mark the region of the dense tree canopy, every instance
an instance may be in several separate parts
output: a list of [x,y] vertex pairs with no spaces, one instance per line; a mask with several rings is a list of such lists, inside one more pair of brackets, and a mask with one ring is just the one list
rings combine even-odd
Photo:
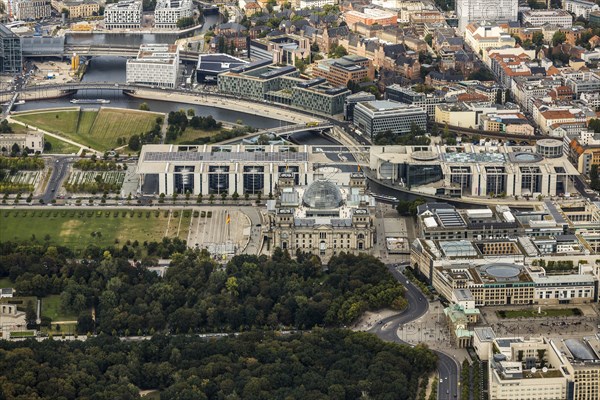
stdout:
[[435,368],[436,357],[430,350],[419,346],[414,348],[383,342],[370,334],[338,330],[325,331],[318,329],[311,333],[280,335],[254,332],[239,336],[210,340],[189,336],[156,336],[147,341],[127,342],[104,335],[82,342],[78,341],[66,342],[53,340],[16,342],[0,341],[0,399],[85,399],[103,400],[139,398],[139,390],[161,389],[161,399],[356,399],[365,396],[372,399],[415,399],[419,380]]
[[[332,258],[325,270],[318,258],[300,253],[295,261],[285,252],[277,249],[272,257],[236,256],[222,269],[206,252],[186,250],[184,243],[166,240],[161,243],[149,243],[144,246],[149,255],[158,254],[163,257],[172,254],[172,263],[163,279],[143,266],[152,262],[146,259],[134,266],[130,260],[134,254],[135,243],[111,250],[90,247],[82,260],[73,260],[69,249],[42,244],[19,245],[14,243],[0,245],[0,277],[9,276],[15,283],[16,289],[23,295],[61,294],[61,305],[64,310],[77,314],[96,307],[96,331],[108,333],[167,331],[175,333],[249,330],[254,327],[270,329],[284,327],[307,329],[316,326],[340,326],[351,323],[365,311],[387,307],[401,309],[406,306],[403,287],[391,276],[384,265],[371,256],[342,254]],[[79,327],[81,333],[87,333],[87,328]]]

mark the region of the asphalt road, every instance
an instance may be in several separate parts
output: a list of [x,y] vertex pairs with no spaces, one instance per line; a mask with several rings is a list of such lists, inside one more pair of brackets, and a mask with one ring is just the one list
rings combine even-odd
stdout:
[[[397,334],[397,330],[399,326],[417,319],[426,313],[429,307],[428,301],[418,288],[409,281],[404,275],[391,265],[387,266],[394,277],[407,288],[406,295],[409,305],[407,309],[400,314],[383,319],[376,325],[368,331],[374,334],[383,340],[403,344],[408,344],[400,339]],[[439,380],[438,387],[438,399],[445,400],[458,399],[460,395],[458,390],[459,368],[458,362],[453,358],[441,352],[434,350],[438,356],[438,364]]]
[[46,204],[51,202],[55,197],[57,192],[61,186],[66,176],[69,169],[69,163],[74,159],[71,157],[54,157],[49,160],[49,163],[53,169],[52,174],[48,182],[45,193],[41,197]]

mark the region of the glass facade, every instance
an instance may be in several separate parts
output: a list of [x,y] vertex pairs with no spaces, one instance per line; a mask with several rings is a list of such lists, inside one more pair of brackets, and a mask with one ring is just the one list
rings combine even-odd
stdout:
[[436,182],[443,179],[443,173],[440,165],[423,165],[401,164],[399,167],[398,176],[403,179],[408,187],[413,186],[418,186]]
[[22,51],[20,38],[2,24],[0,24],[0,29],[1,49],[0,55],[1,59],[0,66],[0,73],[12,73],[14,74],[22,72]]

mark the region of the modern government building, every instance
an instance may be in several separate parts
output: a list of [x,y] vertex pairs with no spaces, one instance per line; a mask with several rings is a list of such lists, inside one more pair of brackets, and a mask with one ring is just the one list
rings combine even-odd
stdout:
[[325,155],[317,153],[313,154],[310,146],[210,145],[187,146],[179,145],[144,145],[138,161],[138,170],[143,184],[148,185],[150,181],[157,180],[158,183],[153,191],[170,195],[174,193],[187,193],[208,195],[212,194],[219,195],[225,193],[230,196],[237,192],[240,196],[246,193],[267,195],[275,193],[280,175],[284,173],[293,175],[294,185],[307,185],[312,183],[314,174],[313,164],[319,160],[326,163]]
[[[372,146],[370,153],[370,167],[379,179],[386,180],[404,187],[420,190],[424,193],[456,197],[467,196],[490,196],[494,197],[513,196],[535,197],[540,196],[555,196],[567,193],[572,189],[570,179],[578,174],[577,170],[562,153],[562,143],[557,140],[541,140],[536,146],[476,145],[468,144],[452,146]],[[360,105],[355,108],[355,114]]]

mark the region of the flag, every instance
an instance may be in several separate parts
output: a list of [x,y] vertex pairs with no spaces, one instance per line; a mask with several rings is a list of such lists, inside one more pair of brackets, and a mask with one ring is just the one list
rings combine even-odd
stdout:
[[229,213],[228,212],[226,219],[226,224],[230,224],[231,220]]

